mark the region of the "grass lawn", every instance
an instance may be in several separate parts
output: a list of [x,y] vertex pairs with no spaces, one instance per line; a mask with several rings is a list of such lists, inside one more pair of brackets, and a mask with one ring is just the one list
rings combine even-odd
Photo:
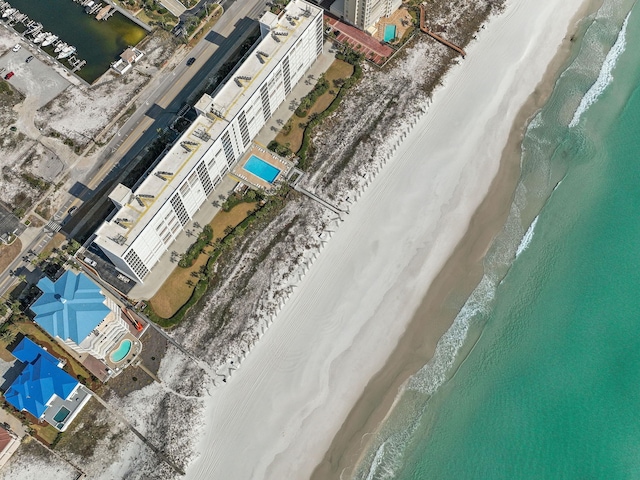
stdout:
[[[206,248],[190,268],[184,268],[176,267],[156,294],[148,302],[157,315],[163,318],[171,318],[189,299],[198,281],[197,275],[193,277],[192,273],[197,274],[202,266],[206,264],[210,248]],[[213,241],[224,237],[224,232],[227,227],[235,227],[241,222],[255,209],[256,203],[240,203],[228,212],[220,211],[209,224],[213,230]]]
[[31,424],[31,427],[36,431],[36,435],[47,444],[51,445],[54,441],[59,433],[57,429],[45,422],[41,424]]
[[45,258],[50,256],[55,248],[59,248],[63,244],[66,239],[64,235],[60,233],[56,233],[53,238],[49,241],[42,251],[41,258]]
[[159,14],[154,11],[149,11],[144,9],[140,9],[136,16],[138,18],[142,21],[149,25],[153,23],[163,23],[166,25],[168,30],[177,25],[178,19],[174,15],[169,12],[163,14]]
[[[22,333],[36,339],[36,343],[47,350],[55,356],[66,360],[66,364],[65,368],[74,378],[78,378],[78,375],[90,380],[91,374],[77,361],[69,354],[56,342],[52,340],[33,323],[30,321],[25,321],[21,320],[14,323],[9,328],[15,335]],[[4,360],[5,352],[9,355],[11,360],[15,359],[7,350],[8,343],[4,340],[0,340],[0,355]]]
[[0,272],[4,271],[19,254],[22,248],[22,245],[20,239],[16,239],[11,245],[4,245],[4,244],[0,246]]
[[6,349],[7,345],[5,341],[0,341],[1,345],[0,346],[0,359],[1,359],[7,362],[13,362],[15,359],[11,353]]
[[[298,152],[302,144],[304,131],[311,115],[321,113],[328,108],[335,98],[339,90],[333,85],[333,81],[339,79],[347,79],[353,74],[354,66],[344,61],[336,59],[332,64],[325,74],[325,79],[329,81],[330,87],[329,91],[320,96],[309,111],[307,117],[301,118],[293,114],[288,122],[292,123],[290,132],[286,134],[281,130],[276,137],[276,141],[282,145],[289,144],[289,148],[294,152]],[[330,91],[334,91],[333,95]]]

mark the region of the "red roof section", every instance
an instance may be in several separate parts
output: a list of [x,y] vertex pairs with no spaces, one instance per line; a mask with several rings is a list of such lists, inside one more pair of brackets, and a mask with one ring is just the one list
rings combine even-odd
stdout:
[[[372,61],[377,64],[382,65],[386,59],[394,53],[394,50],[390,47],[381,43],[373,37],[362,31],[337,19],[337,18],[325,12],[324,17],[325,22],[337,33],[336,40],[340,43],[349,45],[355,51],[364,54],[367,59]],[[360,49],[355,47],[360,45]]]

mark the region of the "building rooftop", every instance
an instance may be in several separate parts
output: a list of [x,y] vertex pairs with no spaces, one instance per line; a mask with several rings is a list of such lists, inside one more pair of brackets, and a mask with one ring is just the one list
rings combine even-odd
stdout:
[[43,293],[30,308],[36,314],[35,321],[50,335],[65,340],[70,339],[79,344],[102,322],[111,311],[105,303],[105,297],[100,290],[99,286],[82,273],[76,274],[68,270],[55,283],[45,277],[38,282],[37,286]]
[[36,418],[40,418],[47,408],[47,404],[54,394],[61,398],[67,398],[79,383],[61,368],[58,360],[43,349],[25,337],[13,352],[17,359],[25,364],[24,368],[7,390],[5,394],[6,401],[19,410],[26,410]]
[[[235,117],[291,48],[321,10],[317,7],[300,0],[292,0],[278,17],[268,11],[261,19],[261,25],[270,27],[266,32],[263,28],[263,37],[257,46],[214,96],[202,95],[195,108],[202,112],[192,124],[135,190],[126,204],[122,206],[111,220],[102,224],[97,233],[96,244],[105,246],[109,251],[122,255],[155,215],[221,134],[229,121]],[[124,192],[121,188],[116,197],[122,198]]]

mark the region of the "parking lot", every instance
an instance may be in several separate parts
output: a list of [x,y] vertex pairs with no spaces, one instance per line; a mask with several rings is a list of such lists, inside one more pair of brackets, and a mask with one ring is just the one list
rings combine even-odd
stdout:
[[[15,88],[26,96],[37,98],[37,108],[41,108],[58,95],[69,86],[70,82],[57,73],[52,66],[54,60],[39,52],[33,53],[26,42],[21,41],[20,37],[16,36],[16,43],[22,46],[16,53],[10,50],[0,57],[0,74],[4,79],[8,72],[14,72],[13,76],[8,80]],[[33,55],[34,59],[27,64],[26,59]]]

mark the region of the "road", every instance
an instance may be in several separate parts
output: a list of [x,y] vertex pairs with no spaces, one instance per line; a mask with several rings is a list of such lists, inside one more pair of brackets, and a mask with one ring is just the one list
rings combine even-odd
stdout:
[[[104,150],[97,164],[97,172],[87,176],[94,179],[85,185],[86,191],[78,195],[86,202],[65,226],[63,231],[70,236],[78,237],[85,223],[90,230],[95,227],[88,223],[91,219],[105,216],[106,211],[112,207],[99,199],[105,199],[116,183],[114,179],[120,176],[132,159],[156,138],[158,129],[163,129],[170,125],[179,110],[201,86],[212,73],[217,71],[234,53],[257,26],[255,20],[265,9],[265,0],[250,0],[249,3],[232,3],[214,27],[192,50],[188,55],[197,59],[192,66],[186,66],[186,59],[170,73],[148,85],[149,94],[142,97],[141,105],[116,134]],[[63,217],[70,204],[66,204],[60,212]]]
[[[178,111],[210,76],[222,66],[244,41],[256,25],[255,21],[266,8],[265,0],[243,0],[242,2],[232,1],[221,2],[225,12],[215,25],[191,51],[185,56],[185,60],[171,71],[153,79],[147,86],[137,102],[138,108],[124,124],[109,143],[104,148],[95,165],[85,176],[85,192],[79,195],[85,200],[64,227],[65,234],[74,235],[83,225],[83,219],[89,219],[109,208],[108,200],[104,201],[122,171],[130,161],[155,139],[158,128],[164,129],[171,123]],[[16,280],[10,274],[27,266],[21,254],[0,276],[0,295],[4,295]],[[43,228],[42,234],[25,246],[23,251],[40,252],[53,234]],[[53,217],[54,223],[60,223],[67,215],[67,210],[73,205],[79,205],[78,193],[70,194],[63,206]],[[187,57],[196,57],[195,63],[188,67],[185,62]]]

